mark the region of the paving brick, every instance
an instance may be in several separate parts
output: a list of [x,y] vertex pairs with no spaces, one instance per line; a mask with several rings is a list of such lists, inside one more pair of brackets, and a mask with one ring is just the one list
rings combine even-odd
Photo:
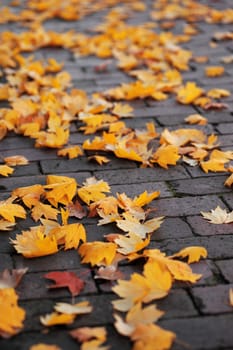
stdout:
[[228,259],[226,260],[221,260],[215,261],[215,263],[218,267],[220,270],[222,275],[224,276],[225,280],[231,283],[233,283],[233,267],[232,269],[233,263],[233,259]]
[[31,162],[27,165],[20,165],[13,168],[15,169],[12,175],[12,177],[22,176],[37,175],[41,175],[40,168],[39,169],[39,164],[35,162]]
[[87,157],[79,157],[81,158],[66,160],[67,159],[51,160],[43,160],[40,162],[42,170],[44,174],[52,173],[75,172],[88,171],[92,171],[100,169],[100,168],[105,169],[110,169],[129,168],[136,168],[136,163],[131,161],[125,160],[123,161],[117,158],[112,158],[111,161],[103,166],[98,165],[97,163],[88,161]]
[[169,182],[176,194],[177,195],[194,195],[215,194],[219,193],[219,194],[232,191],[231,190],[231,189],[223,185],[226,179],[226,176],[213,177],[209,176],[211,177],[207,177],[192,179],[184,179],[180,180],[172,181]]
[[218,111],[220,110],[215,111],[217,110],[204,111],[200,108],[198,106],[199,113],[205,117],[207,118],[209,123],[219,123],[219,121],[228,123],[233,121],[233,117],[230,111],[224,110]]
[[233,347],[233,340],[231,332],[227,331],[233,327],[233,314],[228,315],[201,317],[193,317],[181,319],[165,320],[160,322],[160,325],[169,330],[171,330],[176,333],[178,341],[173,348],[176,350],[180,350],[184,348],[182,344],[185,344],[193,350],[222,350],[227,348],[232,349]]
[[155,187],[157,182],[170,180],[174,178],[177,179],[184,179],[190,177],[186,171],[182,166],[179,165],[175,167],[172,167],[168,170],[159,167],[151,168],[145,168],[147,169],[142,168],[109,170],[106,171],[102,168],[98,168],[99,172],[94,172],[94,175],[98,178],[103,178],[111,185],[125,183],[123,184],[139,183],[139,184],[146,181],[151,182],[155,182]]
[[[67,298],[71,295],[68,288],[47,288],[55,283],[50,280],[43,277],[46,273],[37,272],[39,273],[28,273],[25,275],[17,288],[17,292],[21,301],[26,300],[34,300],[38,299],[39,300],[51,298],[51,299],[60,298]],[[78,268],[80,269],[69,270],[69,272],[74,272],[79,278],[85,282],[84,289],[80,292],[80,296],[89,294],[93,294],[98,293],[94,282],[92,278],[91,271],[86,268]]]
[[232,134],[233,132],[233,123],[221,123],[216,126],[216,127],[219,133],[224,134]]
[[[21,147],[22,148],[32,148],[34,145],[35,141],[29,138],[21,136],[15,136],[11,137],[5,137],[0,143],[0,148],[1,152],[3,152],[9,150],[15,150],[14,154],[17,154],[15,153],[16,151],[19,155]],[[4,152],[3,155],[4,157]],[[13,152],[12,153],[13,155]]]
[[3,271],[5,269],[12,269],[13,267],[13,263],[12,259],[8,254],[4,254],[0,253],[0,271]]
[[221,146],[225,147],[227,146],[231,146],[232,148],[233,144],[233,134],[229,134],[231,135],[220,135],[218,138]]
[[232,312],[232,307],[229,303],[229,291],[233,286],[233,284],[231,285],[226,284],[228,285],[221,285],[206,287],[193,287],[191,291],[192,294],[194,298],[194,300],[197,306],[203,314],[215,314],[228,312]]
[[172,318],[184,318],[186,317],[198,315],[198,312],[192,302],[191,299],[185,290],[178,289],[176,290],[172,290],[166,298],[157,301],[157,305],[159,309],[165,311],[165,313],[163,317],[163,319]]
[[28,267],[28,272],[43,272],[59,270],[67,270],[76,269],[80,267],[80,258],[76,250],[70,250],[66,251],[60,251],[57,253],[50,256],[38,257],[40,258],[27,259],[20,255],[14,255],[13,257],[14,263],[16,268],[23,268]]
[[198,177],[210,177],[208,176],[215,177],[225,175],[227,179],[227,177],[226,172],[210,172],[206,173],[200,168],[202,167],[194,166],[196,167],[189,166],[185,166],[188,172],[193,178]]
[[[181,198],[172,198],[160,199],[156,200],[155,205],[158,209],[156,213],[159,215],[163,215],[171,217],[178,216],[196,215],[200,213],[200,211],[208,211],[219,205],[220,206],[224,207],[222,202],[217,196],[211,195],[206,196],[201,196],[191,197],[189,196]],[[155,203],[152,201],[151,205]]]
[[147,191],[150,193],[159,190],[160,192],[160,198],[168,197],[172,197],[174,195],[173,194],[169,189],[165,182],[143,182],[139,184],[130,183],[132,185],[124,184],[124,181],[123,184],[116,185],[112,185],[111,187],[111,191],[115,196],[117,192],[118,193],[126,193],[128,196],[133,197],[137,196],[142,193],[142,192]]
[[[180,218],[166,218],[166,216],[164,221],[158,230],[152,235],[151,239],[153,242],[153,240],[157,241],[165,239],[177,239],[187,237],[192,237],[193,235],[191,230],[189,226],[185,221]],[[156,212],[155,213],[157,216]]]
[[222,197],[223,199],[227,204],[230,208],[232,211],[233,209],[233,198],[232,194],[224,194]]
[[151,242],[150,245],[151,248],[158,248],[167,253],[168,254],[173,254],[186,247],[193,246],[202,246],[207,249],[209,259],[223,259],[232,257],[232,236],[222,236],[218,236],[204,237],[185,238],[181,238],[178,240],[166,240],[159,242]]
[[[191,217],[187,217],[187,221],[196,235],[204,236],[208,236],[225,235],[233,234],[233,229],[232,225],[227,224],[215,225],[210,223],[201,216],[189,216]],[[214,209],[214,205],[213,208],[211,209]]]

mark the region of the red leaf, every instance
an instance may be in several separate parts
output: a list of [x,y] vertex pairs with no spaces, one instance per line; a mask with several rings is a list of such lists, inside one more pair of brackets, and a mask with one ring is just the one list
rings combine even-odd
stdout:
[[50,288],[60,288],[67,287],[72,295],[73,296],[77,296],[84,287],[84,281],[79,278],[74,272],[70,272],[64,271],[65,272],[59,271],[53,271],[55,272],[50,272],[43,276],[46,278],[52,280],[56,283],[53,285],[47,287]]

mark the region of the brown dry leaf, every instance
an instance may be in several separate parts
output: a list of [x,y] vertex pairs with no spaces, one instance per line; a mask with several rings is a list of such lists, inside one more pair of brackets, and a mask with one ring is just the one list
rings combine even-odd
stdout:
[[98,265],[111,265],[116,254],[117,246],[115,243],[107,242],[93,241],[95,242],[91,242],[83,243],[78,250],[78,251],[82,258],[82,263],[89,263],[93,266]]
[[201,212],[201,215],[211,223],[216,224],[220,224],[229,223],[233,222],[233,211],[228,213],[227,213],[226,209],[222,209],[218,206],[217,205],[216,209],[212,209],[211,212]]
[[26,165],[29,163],[28,159],[26,157],[19,155],[14,155],[16,156],[5,157],[4,159],[5,163],[9,166]]
[[203,247],[195,246],[191,246],[182,249],[178,252],[169,257],[171,258],[178,257],[179,257],[183,258],[188,257],[188,264],[199,261],[201,257],[206,258],[207,256],[207,250]]
[[23,268],[25,269],[14,269],[10,271],[11,270],[6,269],[0,273],[0,289],[9,288],[13,288],[17,287],[25,273],[27,272],[28,268]]
[[112,265],[104,266],[106,267],[101,266],[97,271],[94,278],[97,279],[102,279],[114,281],[114,280],[121,279],[124,277],[124,274],[120,271],[117,269],[117,265],[113,264]]
[[76,201],[73,203],[68,204],[67,208],[69,216],[71,217],[75,217],[79,219],[81,219],[87,215],[86,209],[82,206],[78,200],[74,200]]
[[217,77],[223,75],[223,74],[225,70],[223,66],[210,66],[205,68],[205,75],[208,77]]
[[15,170],[7,165],[0,165],[0,175],[7,177],[7,176],[11,175],[14,171]]
[[220,102],[214,102],[210,101],[206,103],[202,106],[203,109],[208,110],[217,109],[215,110],[227,109],[228,107],[228,105],[224,103]]
[[18,333],[23,327],[23,322],[25,318],[25,310],[18,306],[18,297],[15,292],[14,288],[5,288],[0,290],[0,307],[1,311],[0,316],[0,336],[5,337],[3,338],[8,338]]
[[185,118],[185,121],[190,124],[206,125],[208,122],[207,118],[206,118],[199,114],[192,114]]

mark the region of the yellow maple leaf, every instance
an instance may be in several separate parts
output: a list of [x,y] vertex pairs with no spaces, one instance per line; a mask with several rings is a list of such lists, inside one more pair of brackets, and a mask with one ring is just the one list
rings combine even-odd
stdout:
[[57,207],[58,203],[64,204],[67,205],[71,202],[76,193],[77,189],[77,183],[75,179],[70,177],[53,175],[48,175],[47,178],[47,185],[43,186],[45,187],[43,188],[47,190],[45,196],[48,201],[54,206]]
[[195,101],[195,99],[196,99],[202,95],[203,91],[202,89],[197,86],[195,82],[187,82],[185,86],[182,87],[177,90],[177,99],[180,103],[185,104],[189,104]]
[[44,235],[43,228],[39,226],[39,227],[32,228],[28,231],[22,231],[22,234],[17,234],[15,240],[11,239],[11,242],[14,246],[17,252],[22,254],[25,258],[30,258],[49,255],[58,252],[57,243],[55,237],[51,237]]
[[217,205],[216,209],[212,209],[211,212],[201,212],[201,214],[205,219],[209,220],[210,223],[217,224],[229,223],[233,222],[233,211],[227,213],[226,209],[222,209],[218,206]]
[[17,217],[25,219],[26,217],[26,212],[24,208],[21,205],[17,204],[11,203],[11,198],[7,199],[9,200],[1,201],[0,204],[0,215],[6,220],[12,223],[15,223],[15,217]]
[[120,247],[116,249],[118,250],[117,251],[122,254],[125,255],[139,251],[146,247],[150,242],[150,237],[144,240],[137,234],[132,232],[131,231],[128,235],[128,236],[121,235],[119,234],[115,240],[114,238],[114,242]]
[[79,157],[77,156],[83,155],[83,152],[81,148],[79,148],[81,147],[77,145],[75,146],[69,147],[62,149],[58,150],[57,154],[59,155],[57,156],[68,156],[69,159],[73,159]]
[[44,194],[44,190],[42,185],[38,184],[35,185],[17,188],[12,191],[12,196],[15,196],[22,199],[23,203],[29,208],[36,205],[39,201],[41,196]]
[[9,166],[24,165],[28,164],[29,162],[27,158],[23,156],[19,155],[14,155],[16,156],[5,157],[4,159],[5,163]]
[[38,201],[35,205],[31,211],[31,215],[34,221],[38,221],[42,216],[48,219],[56,220],[58,215],[59,211],[51,206],[52,205],[44,204]]
[[163,217],[154,218],[146,221],[144,223],[140,223],[140,221],[135,217],[128,212],[126,212],[122,214],[122,215],[124,219],[122,220],[116,220],[117,226],[118,227],[122,230],[126,232],[131,232],[135,233],[143,239],[146,238],[146,233],[151,233],[159,228],[162,222],[163,218]]
[[0,307],[1,311],[0,316],[0,335],[6,338],[10,337],[16,334],[21,330],[23,326],[23,322],[25,318],[25,310],[18,306],[18,296],[13,288],[5,288],[0,290]]
[[185,121],[190,124],[206,125],[208,122],[207,118],[206,118],[199,114],[193,114],[189,115],[189,116],[185,118]]
[[117,246],[115,243],[94,241],[95,242],[91,242],[83,243],[78,250],[78,251],[82,258],[82,263],[89,263],[93,266],[98,265],[110,265],[112,262],[116,254]]
[[216,149],[212,151],[210,155],[209,160],[205,161],[201,161],[200,164],[204,172],[208,173],[209,170],[212,171],[216,172],[221,171],[226,171],[225,164],[229,162],[229,161],[233,159],[233,152],[231,151],[226,151],[224,152]]
[[83,183],[83,186],[79,189],[78,190],[78,194],[82,201],[89,205],[91,203],[89,202],[94,202],[102,199],[106,196],[104,192],[110,192],[110,188],[107,182],[106,182],[102,180],[97,181],[93,176],[92,178],[85,179],[87,180]]
[[68,224],[61,226],[56,227],[50,230],[50,231],[48,235],[50,238],[55,237],[56,241],[57,241],[58,245],[63,244],[65,245],[65,250],[71,249],[74,248],[76,249],[81,241],[86,243],[86,233],[85,229],[83,225],[78,223],[73,223],[75,224]]
[[188,257],[188,264],[199,261],[201,257],[206,258],[207,256],[207,250],[203,247],[195,246],[191,246],[182,249],[178,252],[169,257],[171,258],[176,257],[180,257],[185,258],[183,257]]
[[217,77],[223,75],[223,74],[225,70],[223,66],[210,66],[205,68],[205,75],[208,77]]
[[226,180],[224,183],[225,186],[231,187],[233,183],[233,174],[231,174]]
[[133,109],[129,104],[115,103],[114,106],[113,110],[112,108],[112,113],[120,117],[132,117],[133,115]]
[[7,176],[12,174],[14,171],[15,170],[7,165],[0,165],[0,175],[7,177]]
[[209,90],[207,94],[208,97],[215,98],[217,99],[223,97],[227,97],[231,95],[230,91],[225,89],[221,89],[216,88]]
[[13,223],[6,220],[1,219],[0,222],[0,231],[9,231],[13,229],[16,223]]
[[143,160],[141,156],[137,153],[136,152],[135,150],[131,149],[126,149],[122,147],[118,146],[114,149],[114,154],[119,158],[124,158],[141,162],[143,162]]
[[146,191],[145,191],[138,196],[133,199],[133,204],[137,206],[142,207],[146,205],[155,199],[159,197],[160,193],[160,191],[156,191],[151,193],[149,193]]
[[98,164],[102,165],[107,163],[110,162],[110,159],[106,158],[108,157],[98,155],[95,155],[88,157],[88,160],[95,160]]
[[136,303],[127,313],[125,321],[118,315],[114,313],[114,317],[116,321],[114,325],[118,332],[119,333],[125,336],[131,336],[134,331],[139,324],[149,324],[157,321],[164,313],[164,312],[157,309],[155,305],[146,306],[143,309],[141,303]]
[[54,312],[50,314],[46,314],[45,316],[40,316],[40,322],[45,326],[49,326],[65,324],[72,324],[75,319],[75,314],[66,314]]
[[153,155],[153,157],[151,161],[154,163],[157,163],[162,167],[166,169],[168,168],[168,165],[176,165],[177,161],[180,159],[180,155],[178,153],[178,147],[174,145],[161,145]]
[[155,349],[155,343],[156,345],[156,350],[166,350],[170,349],[176,337],[176,336],[173,332],[163,329],[157,325],[153,324],[141,324],[137,326],[135,330],[131,336],[131,340],[135,342],[134,345],[134,349],[136,350]]

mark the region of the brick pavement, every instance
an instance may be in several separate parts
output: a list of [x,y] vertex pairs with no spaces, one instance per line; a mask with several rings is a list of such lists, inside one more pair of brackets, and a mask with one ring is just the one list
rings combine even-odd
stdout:
[[[198,350],[233,350],[233,310],[228,303],[228,292],[233,282],[233,224],[211,225],[200,216],[200,211],[208,211],[218,206],[233,210],[232,190],[223,185],[227,175],[223,173],[205,173],[199,168],[181,164],[166,170],[157,167],[141,169],[136,162],[111,158],[111,162],[101,167],[88,161],[86,156],[77,159],[69,160],[58,158],[55,150],[35,149],[32,140],[12,133],[0,142],[0,153],[2,157],[19,154],[26,156],[30,162],[28,166],[16,167],[14,174],[7,178],[0,177],[0,200],[6,199],[14,188],[39,183],[44,184],[47,173],[74,177],[80,183],[91,176],[108,181],[114,193],[121,191],[133,196],[145,191],[161,190],[161,197],[154,202],[158,215],[163,215],[167,217],[159,230],[152,236],[151,247],[158,248],[167,253],[173,253],[184,247],[192,245],[203,245],[208,251],[208,259],[193,265],[194,271],[204,275],[196,285],[177,283],[168,297],[157,302],[159,307],[166,312],[159,324],[177,333],[177,340],[171,350],[187,349]],[[17,289],[21,306],[27,310],[25,326],[21,333],[10,339],[0,339],[0,350],[28,350],[31,345],[40,342],[56,344],[64,350],[78,349],[77,345],[67,333],[69,329],[80,326],[107,326],[108,342],[113,350],[121,348],[125,350],[132,348],[126,337],[118,335],[114,329],[111,302],[115,297],[111,290],[112,282],[99,281],[93,278],[94,272],[89,267],[80,264],[80,259],[75,251],[60,252],[55,255],[28,260],[16,254],[8,239],[32,224],[29,219],[25,221],[19,220],[19,225],[10,233],[1,233],[0,254],[0,269],[29,267],[29,271]],[[191,105],[179,105],[172,97],[164,101],[141,100],[132,101],[135,117],[126,121],[127,126],[139,128],[149,121],[154,121],[160,132],[165,126],[172,130],[186,126],[184,119],[187,115],[200,111],[210,122],[204,130],[218,134],[222,149],[232,149],[233,141],[233,110],[232,95],[225,100],[229,107],[224,110],[206,111]],[[57,326],[44,333],[38,317],[51,311],[55,301],[70,301],[69,294],[66,289],[55,290],[47,290],[46,283],[42,276],[46,271],[68,270],[85,274],[86,288],[76,300],[80,301],[88,299],[94,306],[94,313],[79,317],[72,326]],[[37,50],[35,54],[40,60],[52,56],[65,63],[64,68],[71,73],[74,86],[90,93],[103,90],[131,80],[127,75],[117,69],[115,62],[111,60],[110,69],[102,73],[95,72],[94,68],[105,61],[93,56],[76,58],[67,50],[52,48]],[[232,55],[232,41],[222,41],[212,48],[208,44],[215,31],[230,31],[230,24],[209,24],[201,20],[196,25],[200,31],[191,41],[182,45],[198,54],[209,56],[211,65],[220,65],[222,57]],[[225,72],[222,77],[213,79],[204,77],[204,65],[192,62],[189,71],[182,73],[185,81],[193,80],[206,89],[214,87],[227,88],[233,93],[232,82],[233,69],[231,64],[224,64]],[[45,29],[52,30],[65,31],[72,28],[83,33],[101,22],[106,11],[89,15],[76,23],[52,19],[45,23]],[[84,219],[89,241],[102,240],[104,235],[112,231],[108,227],[97,227],[94,219]],[[78,131],[76,125],[72,124],[71,129],[70,144],[81,144],[87,137]],[[149,12],[134,13],[127,22],[136,24],[149,19]],[[201,2],[213,7],[223,9],[231,6],[231,1],[224,0],[220,2],[208,0]],[[141,267],[133,264],[121,266],[120,270],[128,276]],[[0,31],[20,29],[16,24],[1,24]],[[172,30],[177,33],[183,28],[185,21],[180,18]]]

